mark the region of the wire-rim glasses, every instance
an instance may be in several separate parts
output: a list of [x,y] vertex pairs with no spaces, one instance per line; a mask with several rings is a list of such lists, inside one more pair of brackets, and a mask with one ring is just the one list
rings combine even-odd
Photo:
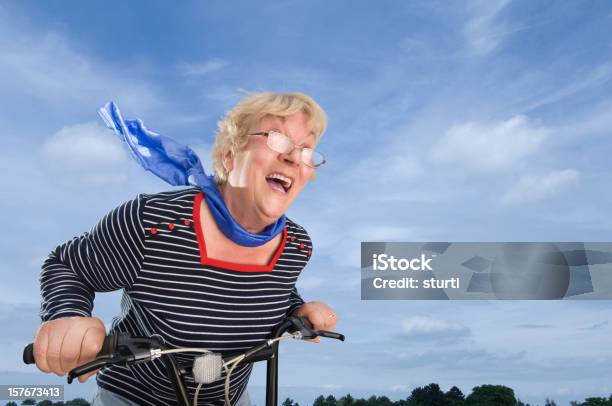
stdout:
[[272,150],[278,153],[285,154],[291,154],[296,148],[300,150],[301,162],[307,166],[313,168],[317,168],[324,164],[326,161],[322,154],[309,147],[301,147],[297,146],[285,135],[276,131],[266,131],[262,132],[251,133],[247,135],[256,135],[265,136],[267,139],[267,146]]

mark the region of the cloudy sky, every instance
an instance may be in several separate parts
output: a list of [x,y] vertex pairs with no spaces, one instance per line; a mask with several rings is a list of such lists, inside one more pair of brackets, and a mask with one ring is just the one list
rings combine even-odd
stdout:
[[[338,311],[338,329],[350,338],[344,343],[287,343],[282,349],[281,397],[289,395],[306,405],[319,393],[406,397],[414,387],[437,381],[445,391],[455,384],[468,394],[472,387],[485,383],[510,385],[521,399],[543,403],[545,396],[562,401],[612,393],[612,301],[404,301],[366,302],[360,300],[359,242],[365,240],[420,241],[609,241],[612,228],[611,205],[612,51],[612,5],[606,1],[573,2],[517,1],[366,1],[186,2],[171,6],[164,1],[42,2],[8,0],[0,3],[0,180],[4,185],[0,267],[4,281],[0,286],[1,355],[0,383],[64,382],[20,364],[21,348],[31,340],[38,324],[38,273],[44,257],[59,244],[90,229],[105,212],[138,194],[168,190],[168,186],[139,168],[113,134],[104,129],[95,111],[108,100],[116,100],[126,118],[141,118],[151,128],[193,146],[206,164],[218,118],[246,94],[259,91],[301,91],[311,95],[328,111],[330,126],[319,147],[329,161],[287,214],[309,231],[314,242],[314,256],[297,285],[305,299],[326,301]],[[97,296],[95,313],[109,323],[118,310],[118,293]],[[264,369],[258,368],[250,380],[254,403],[263,404]],[[88,394],[95,390],[92,383],[71,385],[69,394]]]

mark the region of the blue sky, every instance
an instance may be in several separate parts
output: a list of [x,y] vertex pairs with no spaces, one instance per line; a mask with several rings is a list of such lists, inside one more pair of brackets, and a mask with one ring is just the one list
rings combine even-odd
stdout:
[[[360,302],[359,242],[363,240],[422,241],[608,241],[612,226],[610,215],[612,99],[612,4],[605,2],[490,1],[330,2],[180,2],[60,2],[5,1],[0,4],[0,138],[0,179],[7,193],[0,203],[2,211],[0,311],[1,327],[0,383],[64,382],[20,365],[21,347],[31,340],[38,324],[38,272],[43,259],[56,245],[88,230],[108,210],[142,192],[153,193],[169,187],[137,167],[112,133],[104,129],[95,112],[108,100],[116,100],[126,118],[141,117],[150,128],[192,145],[206,164],[218,118],[247,93],[261,91],[301,91],[312,95],[326,110],[331,121],[319,147],[329,161],[287,214],[310,231],[315,255],[297,283],[305,299],[326,301],[338,310],[338,329],[349,336],[347,343],[288,343],[283,347],[281,392],[307,404],[319,393],[406,397],[414,387],[437,381],[445,391],[455,384],[468,394],[473,386],[488,383],[509,385],[523,399],[542,403],[546,396],[562,401],[612,393],[611,301],[605,300],[540,302],[522,301],[412,301]],[[119,309],[117,293],[97,296],[95,314],[109,322]],[[250,380],[254,402],[263,404],[264,370],[257,369]],[[93,392],[92,383],[69,387],[75,394]]]

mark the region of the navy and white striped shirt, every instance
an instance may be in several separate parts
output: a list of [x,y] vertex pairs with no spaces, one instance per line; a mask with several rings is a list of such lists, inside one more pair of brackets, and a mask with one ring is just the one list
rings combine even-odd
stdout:
[[[221,352],[246,349],[269,337],[273,328],[290,312],[304,303],[295,288],[297,278],[311,256],[312,244],[306,230],[287,218],[281,245],[268,265],[247,265],[208,259],[200,217],[200,205],[204,196],[196,187],[179,190],[148,195],[142,194],[112,210],[89,232],[57,247],[44,262],[40,276],[42,299],[40,316],[43,321],[72,316],[91,316],[94,293],[123,289],[122,313],[113,320],[111,331],[148,336],[158,333],[169,347],[199,347]],[[176,397],[161,360],[129,366],[113,366],[102,369],[97,378],[98,385],[142,405],[176,404]],[[230,387],[230,401],[235,402],[246,388],[252,364],[239,364],[233,372]],[[223,379],[202,387],[198,404],[224,404]],[[192,361],[195,354],[177,353],[178,361]],[[195,391],[194,380],[187,376],[186,381],[191,397]]]

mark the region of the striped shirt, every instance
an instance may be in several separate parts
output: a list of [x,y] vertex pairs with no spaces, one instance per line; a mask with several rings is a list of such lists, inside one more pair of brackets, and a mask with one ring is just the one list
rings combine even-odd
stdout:
[[[155,334],[160,335],[168,347],[198,347],[220,352],[247,349],[268,338],[273,327],[304,302],[294,288],[297,278],[311,256],[312,246],[309,236],[301,226],[287,218],[280,247],[268,265],[245,265],[208,258],[203,231],[200,222],[200,205],[204,196],[196,187],[154,194],[142,194],[110,211],[88,232],[57,247],[44,262],[40,277],[42,298],[40,316],[43,321],[72,316],[91,316],[95,291],[104,292],[122,289],[121,314],[113,319],[111,331],[148,336]],[[103,368],[97,376],[98,385],[142,405],[177,404],[176,395],[160,358],[153,361],[129,366],[115,365]],[[231,376],[230,399],[234,404],[246,388],[253,364],[238,364]],[[201,388],[198,404],[224,404],[224,378]],[[176,354],[177,361],[193,362],[194,353]],[[188,390],[193,398],[196,385],[191,377],[185,377]]]

